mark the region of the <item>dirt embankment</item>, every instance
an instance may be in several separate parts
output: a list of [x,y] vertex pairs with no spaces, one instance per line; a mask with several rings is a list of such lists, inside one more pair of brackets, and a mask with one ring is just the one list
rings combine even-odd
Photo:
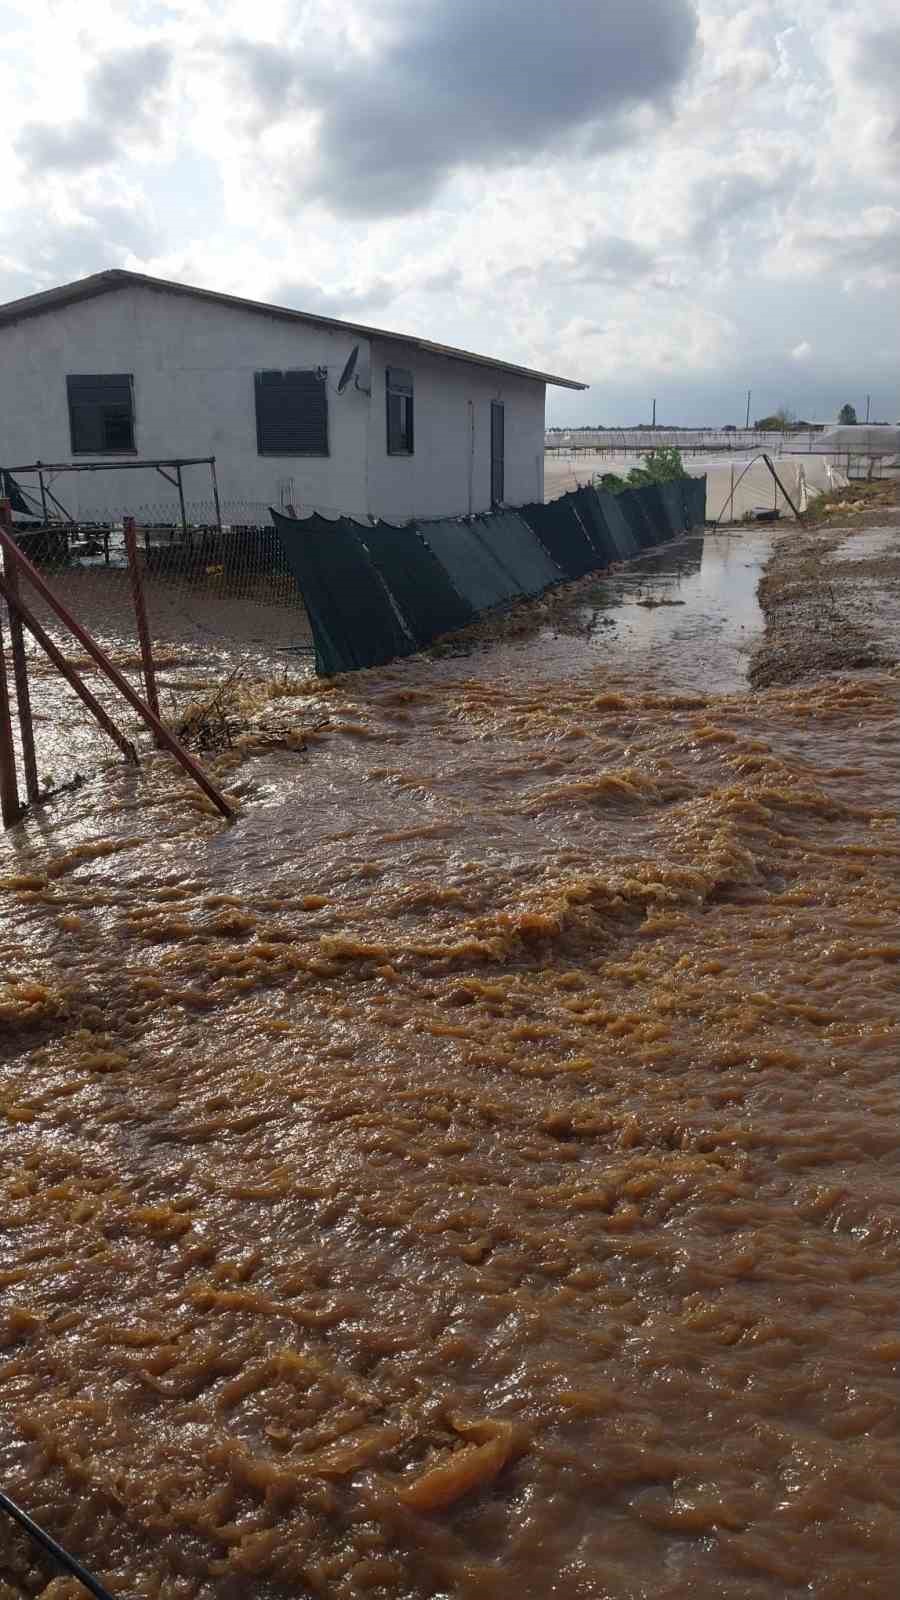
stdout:
[[822,672],[893,666],[897,661],[898,624],[900,620],[900,486],[877,484],[823,499],[814,522],[793,527],[778,540],[759,587],[758,598],[765,617],[765,633],[752,658],[749,677],[755,688],[791,683]]

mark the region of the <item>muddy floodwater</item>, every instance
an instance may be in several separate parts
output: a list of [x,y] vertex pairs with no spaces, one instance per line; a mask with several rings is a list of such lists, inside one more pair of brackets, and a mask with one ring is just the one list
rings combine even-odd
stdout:
[[[323,683],[309,679],[257,690],[258,726],[211,763],[241,807],[237,822],[223,827],[162,756],[109,770],[0,839],[0,1115],[0,1483],[123,1596],[423,1600],[782,1600],[889,1600],[900,1580],[900,1048],[899,677],[888,667],[751,690],[745,662],[764,625],[755,597],[765,541],[711,538],[670,565],[592,585],[519,638]],[[75,1599],[13,1530],[0,1527],[0,1595]]]

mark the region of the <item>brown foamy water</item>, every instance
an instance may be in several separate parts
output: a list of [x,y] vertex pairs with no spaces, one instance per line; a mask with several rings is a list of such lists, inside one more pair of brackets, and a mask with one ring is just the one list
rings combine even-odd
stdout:
[[[671,623],[643,677],[586,643],[544,636],[467,659],[408,663],[272,702],[294,737],[324,722],[302,753],[245,747],[220,763],[243,814],[223,829],[158,756],[136,774],[119,767],[2,840],[3,1220],[0,1482],[125,1594],[153,1596],[506,1597],[779,1597],[797,1589],[827,1600],[894,1595],[900,1566],[898,1018],[898,678],[886,673],[758,693],[702,678],[702,638],[675,639]],[[19,1536],[0,1529],[4,1575],[31,1594],[44,1582]]]

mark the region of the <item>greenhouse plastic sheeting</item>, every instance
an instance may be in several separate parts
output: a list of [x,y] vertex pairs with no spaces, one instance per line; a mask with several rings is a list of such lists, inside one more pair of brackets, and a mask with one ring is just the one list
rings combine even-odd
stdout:
[[550,559],[532,530],[516,512],[499,512],[493,515],[477,517],[473,529],[497,561],[511,572],[521,594],[532,597],[542,593],[549,587],[560,582],[562,574],[560,568]]
[[519,514],[532,529],[550,556],[568,578],[578,578],[596,570],[598,565],[598,555],[585,530],[575,508],[572,495],[566,495],[547,504],[533,503],[521,508]]
[[332,522],[315,515],[305,520],[287,517],[273,509],[271,515],[288,563],[303,595],[315,642],[317,672],[324,675],[382,663],[415,650],[415,641],[402,625],[395,608],[361,541],[359,528],[346,518]]
[[445,570],[417,528],[379,523],[357,530],[374,564],[393,596],[419,647],[426,645],[443,633],[463,627],[474,620],[476,614],[471,604],[458,593]]
[[482,541],[467,523],[455,519],[420,525],[420,531],[457,590],[478,613],[520,597],[521,592],[512,573],[498,562]]

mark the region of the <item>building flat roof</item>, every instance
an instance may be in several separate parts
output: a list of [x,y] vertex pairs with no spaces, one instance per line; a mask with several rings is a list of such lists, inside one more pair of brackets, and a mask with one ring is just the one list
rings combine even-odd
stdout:
[[299,321],[372,339],[387,339],[426,353],[466,362],[569,389],[586,390],[588,384],[413,336],[252,300],[121,269],[109,269],[42,292],[0,305],[0,327],[45,314],[66,305],[132,286],[188,297],[290,321]]

